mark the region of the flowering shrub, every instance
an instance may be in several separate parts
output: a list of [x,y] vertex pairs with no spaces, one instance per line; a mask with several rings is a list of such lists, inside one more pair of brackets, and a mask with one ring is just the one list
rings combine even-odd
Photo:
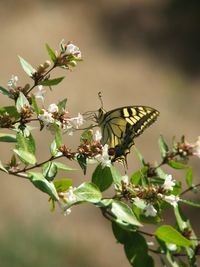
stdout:
[[[188,162],[191,156],[200,157],[200,138],[193,144],[186,142],[183,136],[179,142],[174,140],[171,149],[161,135],[159,139],[159,145],[161,156],[161,162],[153,164],[146,161],[136,148],[135,152],[140,160],[141,166],[139,170],[135,170],[131,176],[121,175],[111,160],[108,144],[102,145],[101,141],[102,135],[98,125],[94,123],[95,114],[84,113],[72,118],[66,107],[66,99],[45,107],[45,87],[52,87],[60,83],[64,77],[51,79],[51,72],[58,67],[69,70],[77,65],[82,59],[80,49],[73,44],[62,41],[59,47],[59,51],[54,52],[47,44],[46,47],[51,60],[46,61],[35,69],[23,58],[19,57],[23,69],[32,80],[32,85],[28,84],[21,86],[17,77],[13,75],[9,81],[6,88],[0,87],[0,92],[11,100],[12,105],[0,108],[0,126],[2,131],[0,135],[0,142],[14,142],[13,154],[8,164],[0,162],[0,171],[29,180],[35,187],[48,195],[51,210],[55,209],[57,204],[65,215],[69,214],[74,206],[84,203],[89,203],[96,206],[101,211],[103,216],[111,222],[114,235],[117,241],[124,246],[125,253],[132,267],[154,267],[153,254],[160,255],[161,266],[197,266],[197,257],[200,253],[200,245],[190,222],[183,213],[182,206],[187,205],[199,208],[200,204],[185,198],[190,190],[197,194],[200,184],[193,185],[193,173],[192,168],[188,167]],[[97,165],[90,181],[86,181],[77,187],[73,187],[73,181],[69,179],[56,180],[56,176],[60,170],[68,171],[73,169],[59,161],[60,157],[70,161],[76,161],[85,174],[91,162]],[[50,155],[48,159],[39,163],[36,154],[36,143],[32,133],[31,122],[37,122],[41,133],[47,130],[51,131],[53,140],[50,146]],[[80,142],[73,151],[64,143],[62,138],[63,134],[72,135],[77,130],[81,133]],[[185,182],[187,189],[182,190],[182,183],[176,180],[170,173],[166,173],[163,169],[164,165],[177,170],[181,169],[185,171]],[[172,226],[164,223],[163,218],[163,212],[168,209],[173,209],[177,225]],[[152,224],[157,225],[156,231],[152,233],[145,231],[145,224]],[[113,197],[107,197],[106,190],[112,186],[114,193]],[[13,134],[5,133],[5,129],[13,130]],[[146,237],[153,239],[147,242]],[[41,170],[36,172],[36,168]]]

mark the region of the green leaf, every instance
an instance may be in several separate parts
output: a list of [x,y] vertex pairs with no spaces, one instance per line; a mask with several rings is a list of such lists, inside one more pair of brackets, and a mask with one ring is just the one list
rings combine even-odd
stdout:
[[18,98],[17,97],[16,106],[17,110],[20,114],[22,108],[26,107],[30,107],[29,101],[28,100],[21,91]]
[[102,164],[99,164],[96,168],[94,172],[93,173],[92,178],[92,182],[97,185],[101,192],[105,191],[107,189],[112,185],[113,179],[110,167],[103,167]]
[[143,166],[145,165],[145,161],[142,155],[138,149],[134,146],[134,149],[138,158],[140,162]]
[[181,162],[179,162],[175,160],[169,160],[167,163],[169,166],[175,169],[183,169],[187,168],[185,164]]
[[71,185],[72,187],[72,180],[70,179],[60,179],[62,180],[54,181],[54,184],[57,192],[63,192],[67,191],[70,187]]
[[55,64],[56,61],[56,56],[54,52],[46,42],[46,48],[49,55],[51,59]]
[[191,241],[187,239],[182,235],[176,229],[169,225],[163,225],[156,230],[155,234],[158,238],[167,243],[175,244],[182,247],[186,247],[191,246]]
[[33,94],[31,98],[32,102],[32,105],[36,114],[39,115],[40,113],[40,109],[37,104],[36,99],[34,95]]
[[2,114],[6,113],[10,116],[16,118],[14,119],[18,119],[20,116],[20,115],[17,111],[16,107],[14,106],[7,106],[5,107],[1,107],[0,110],[0,114]]
[[143,168],[139,170],[132,174],[131,178],[130,179],[131,183],[137,186],[139,184],[141,184],[141,179],[145,176],[147,175],[148,168],[149,167],[145,166]]
[[27,61],[22,58],[23,57],[18,56],[20,60],[21,65],[23,69],[28,75],[30,77],[32,77],[35,72],[36,74],[36,71]]
[[165,141],[163,136],[161,135],[160,134],[159,141],[159,146],[162,158],[165,158],[166,157],[169,150],[167,145]]
[[86,140],[88,144],[91,144],[93,141],[93,135],[91,130],[90,129],[86,129],[86,131],[85,129],[81,135],[80,142],[80,144],[85,144],[85,142]]
[[10,97],[8,98],[14,99],[14,98],[7,89],[4,88],[0,86],[0,93],[4,95]]
[[116,218],[115,221],[120,224],[125,226],[127,225],[134,226],[142,226],[140,222],[138,221],[130,207],[124,203],[116,200],[115,199],[112,203],[111,210],[112,214],[117,217]]
[[68,171],[75,171],[76,169],[70,167],[65,164],[58,162],[54,162],[54,163],[59,170]]
[[120,186],[121,186],[121,182],[123,178],[123,177],[119,172],[114,166],[111,166],[110,168],[112,176],[112,179],[115,185]]
[[53,86],[58,84],[66,77],[58,77],[60,78],[50,79],[42,81],[39,82],[38,85],[49,86]]
[[81,184],[78,188],[74,190],[74,194],[80,198],[81,200],[93,203],[97,203],[101,200],[102,196],[102,195],[98,188],[95,184],[88,182],[84,182],[86,183]]
[[192,187],[193,185],[193,172],[192,168],[188,168],[186,174],[186,182],[188,186],[188,187]]
[[186,200],[182,199],[180,201],[185,204],[190,206],[200,208],[200,203],[197,203],[190,200]]
[[142,235],[136,232],[128,231],[121,228],[118,224],[114,223],[112,223],[112,228],[114,235],[118,242],[119,242],[124,245],[125,252],[128,259],[131,265],[131,266],[138,267],[154,267],[154,263],[152,257],[148,255],[148,248],[146,242],[146,241]]
[[55,140],[57,148],[59,148],[62,144],[63,143],[62,140],[62,135],[61,130],[59,126],[55,124],[53,124],[52,127],[54,127],[55,133]]
[[55,139],[51,144],[50,148],[50,152],[53,157],[56,157],[62,155],[62,152],[59,151],[56,144],[56,143]]
[[55,163],[51,161],[48,162],[42,165],[42,173],[45,178],[49,181],[53,181],[54,178],[57,174],[57,167]]
[[22,133],[17,133],[16,137],[17,139],[17,141],[16,148],[19,149],[29,152],[35,155],[36,149],[36,147],[34,139],[32,135],[30,134],[28,134],[30,135],[25,137]]
[[16,136],[12,134],[8,134],[0,133],[0,142],[17,142],[16,137]]
[[35,156],[31,153],[30,152],[19,149],[13,149],[13,150],[18,156],[25,164],[30,164],[35,165],[37,161],[36,160]]
[[66,108],[67,98],[64,99],[57,104],[58,108],[59,108],[59,112],[61,113],[65,111]]
[[87,166],[87,156],[84,154],[80,154],[77,156],[77,160],[80,166],[83,171],[84,175],[86,174]]
[[47,193],[53,200],[59,200],[59,196],[58,195],[55,187],[53,183],[46,180],[42,174],[43,173],[29,172],[28,174],[32,183],[33,183],[35,187],[36,187],[43,192]]
[[7,173],[8,173],[8,171],[3,165],[1,161],[0,162],[0,169]]

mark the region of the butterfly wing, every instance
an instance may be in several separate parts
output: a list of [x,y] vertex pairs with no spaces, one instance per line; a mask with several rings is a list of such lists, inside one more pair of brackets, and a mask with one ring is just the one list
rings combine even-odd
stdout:
[[134,144],[134,138],[138,136],[143,132],[145,128],[149,127],[156,119],[160,112],[150,107],[144,106],[132,106],[128,107],[125,107],[112,110],[108,112],[104,112],[101,108],[97,121],[102,131],[102,144],[108,144],[110,149],[114,149],[114,155],[111,161],[126,161],[126,156],[130,151],[131,146]]

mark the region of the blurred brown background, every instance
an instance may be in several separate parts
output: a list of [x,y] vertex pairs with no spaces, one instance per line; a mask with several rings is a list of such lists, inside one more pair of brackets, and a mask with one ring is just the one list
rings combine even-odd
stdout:
[[[199,74],[200,70],[200,1],[168,0],[164,1],[154,0],[115,0],[55,1],[51,0],[45,1],[8,0],[0,2],[0,34],[1,38],[0,49],[0,84],[5,87],[12,74],[18,75],[20,85],[30,81],[26,76],[20,66],[17,55],[21,55],[34,66],[44,62],[48,57],[44,46],[46,42],[55,50],[61,39],[75,43],[81,49],[84,59],[72,73],[58,70],[53,77],[67,75],[63,83],[54,88],[53,92],[48,92],[45,104],[56,103],[66,97],[68,98],[68,109],[74,117],[79,112],[97,109],[100,105],[97,95],[98,91],[102,91],[105,109],[109,110],[118,107],[128,105],[148,105],[158,109],[161,114],[158,121],[140,137],[136,141],[136,145],[149,161],[159,161],[159,153],[157,143],[158,137],[161,132],[169,142],[174,135],[179,139],[182,134],[186,135],[188,141],[194,141],[200,132],[199,122],[200,112],[199,108],[200,92],[199,88],[200,84]],[[87,206],[81,206],[73,209],[70,216],[64,217],[58,208],[54,213],[49,212],[48,197],[37,190],[27,181],[15,177],[11,177],[1,174],[0,227],[0,266],[9,267],[41,266],[76,267],[129,266],[122,249],[121,245],[117,244],[111,232],[110,224],[103,219],[99,211],[93,207]],[[34,135],[39,141],[38,156],[41,160],[48,158],[48,144],[52,141],[52,136],[44,131],[39,135],[35,130]],[[75,186],[85,180],[89,180],[93,166],[85,178],[81,172],[68,174],[64,173],[58,177],[74,178]],[[199,235],[198,223],[199,217],[196,209],[184,209],[195,225],[195,229]],[[10,148],[1,144],[0,159],[6,162],[11,154]],[[137,168],[138,163],[133,153],[129,157],[129,175]],[[193,158],[192,163],[195,168],[196,176],[198,182],[199,160]],[[72,137],[66,137],[66,143],[73,145],[79,136]],[[1,95],[0,106],[11,104],[5,97]],[[183,180],[183,172],[175,173],[178,177]]]

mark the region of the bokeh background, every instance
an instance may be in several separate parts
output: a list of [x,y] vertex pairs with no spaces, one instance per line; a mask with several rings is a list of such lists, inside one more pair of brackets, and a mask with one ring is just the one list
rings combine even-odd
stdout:
[[[200,133],[199,119],[200,85],[200,2],[196,0],[167,0],[163,1],[155,0],[114,0],[56,1],[50,0],[46,1],[9,0],[0,2],[0,84],[5,87],[12,74],[18,75],[20,85],[31,82],[20,67],[17,55],[21,55],[34,66],[44,62],[48,57],[44,45],[46,41],[52,48],[56,49],[61,39],[75,43],[81,49],[84,59],[73,72],[65,73],[61,70],[54,72],[54,77],[66,74],[66,78],[63,83],[54,88],[53,92],[48,91],[45,106],[68,97],[68,109],[72,115],[89,110],[96,110],[100,105],[97,94],[101,90],[103,94],[104,107],[108,110],[125,105],[148,105],[158,109],[161,114],[158,121],[140,137],[136,141],[136,145],[148,161],[159,161],[159,152],[157,144],[158,136],[162,133],[169,142],[174,135],[179,139],[183,133],[191,143]],[[0,225],[0,266],[9,267],[41,266],[76,267],[129,266],[121,246],[115,242],[109,222],[105,221],[98,210],[91,206],[82,206],[74,208],[70,216],[64,217],[58,208],[54,213],[49,212],[48,197],[37,190],[26,180],[1,174]],[[35,130],[34,135],[38,141],[38,156],[41,160],[48,158],[48,144],[52,141],[52,136],[44,131],[40,134]],[[58,177],[74,178],[74,186],[90,178],[92,166],[85,178],[81,172],[62,174]],[[186,214],[190,217],[200,237],[200,231],[198,224],[200,217],[196,210],[184,207]],[[0,159],[6,162],[11,155],[11,148],[0,144]],[[136,157],[132,152],[129,156],[129,175],[137,168],[138,164]],[[193,159],[191,163],[195,170],[197,183],[199,178],[199,159]],[[78,143],[78,136],[66,137],[66,143],[73,147]],[[5,97],[0,96],[0,106],[11,104]],[[184,172],[174,173],[177,178],[184,180]],[[171,217],[173,222],[173,217],[170,212],[166,217]]]

